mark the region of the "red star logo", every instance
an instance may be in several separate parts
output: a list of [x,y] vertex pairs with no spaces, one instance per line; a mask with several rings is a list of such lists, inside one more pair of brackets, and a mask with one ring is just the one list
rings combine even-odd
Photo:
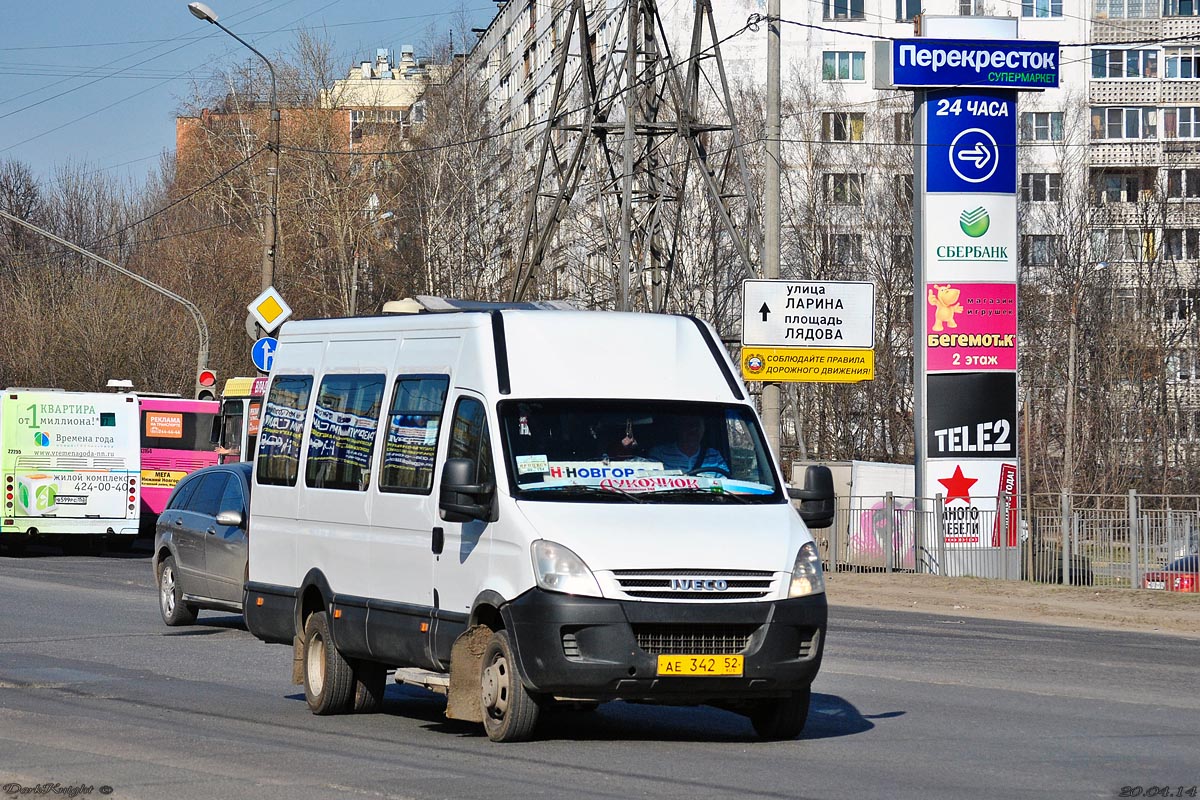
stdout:
[[967,505],[971,502],[969,491],[978,479],[965,477],[960,465],[956,465],[955,473],[949,478],[937,480],[947,489],[947,496],[944,502],[949,503],[956,499],[962,499]]

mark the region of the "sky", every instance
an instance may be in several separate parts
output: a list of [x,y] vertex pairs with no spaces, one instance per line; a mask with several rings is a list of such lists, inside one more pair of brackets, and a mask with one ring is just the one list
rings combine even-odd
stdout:
[[[192,16],[183,0],[5,0],[0,30],[0,160],[14,159],[28,164],[42,180],[49,180],[58,168],[103,170],[116,177],[137,182],[156,169],[160,154],[174,149],[175,116],[197,82],[204,84],[214,71],[258,58],[219,28]],[[287,50],[300,27],[325,35],[332,42],[336,58],[347,69],[362,60],[372,60],[377,48],[390,48],[398,56],[402,45],[413,44],[419,57],[425,43],[443,38],[451,27],[486,27],[499,7],[493,0],[403,0],[387,4],[331,0],[207,0],[220,22],[268,56]],[[463,30],[453,30],[457,51],[461,49]],[[467,29],[468,42],[476,38]]]

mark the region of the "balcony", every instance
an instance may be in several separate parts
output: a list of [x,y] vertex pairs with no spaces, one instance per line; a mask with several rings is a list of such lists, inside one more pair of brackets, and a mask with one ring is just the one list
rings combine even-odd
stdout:
[[1094,167],[1111,167],[1118,166],[1141,167],[1159,164],[1162,157],[1162,145],[1157,141],[1092,140],[1089,152],[1089,164]]

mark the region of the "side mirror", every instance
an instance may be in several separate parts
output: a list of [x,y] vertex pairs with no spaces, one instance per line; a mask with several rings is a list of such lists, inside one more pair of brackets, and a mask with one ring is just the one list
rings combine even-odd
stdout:
[[440,499],[439,506],[446,521],[455,522],[468,522],[474,520],[493,521],[495,517],[495,487],[493,483],[479,484],[472,483],[476,470],[475,460],[466,458],[455,458],[447,460],[443,468],[440,489]]
[[809,528],[825,528],[832,525],[835,512],[835,495],[832,474],[828,467],[813,465],[806,468],[803,489],[788,487],[788,495],[790,499],[801,501],[798,513]]
[[234,510],[225,510],[219,512],[214,519],[218,525],[230,527],[242,527],[244,521],[241,512]]

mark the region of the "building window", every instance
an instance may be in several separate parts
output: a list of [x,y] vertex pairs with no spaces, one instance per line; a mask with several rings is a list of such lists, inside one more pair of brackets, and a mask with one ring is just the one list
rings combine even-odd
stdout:
[[912,124],[912,116],[910,112],[897,112],[893,114],[894,126],[894,141],[899,144],[911,144],[913,141]]
[[896,21],[901,22],[906,22],[912,20],[921,13],[921,0],[896,0]]
[[1091,233],[1092,258],[1097,261],[1120,261],[1149,262],[1154,260],[1156,253],[1155,233],[1151,230],[1143,230],[1135,228],[1096,230]]
[[1166,255],[1170,258],[1176,260],[1193,260],[1200,259],[1200,230],[1194,229],[1167,229],[1164,233],[1164,243]]
[[865,52],[841,51],[824,51],[823,56],[822,81],[865,81]]
[[1134,49],[1125,50],[1115,49],[1093,49],[1092,54],[1092,77],[1096,79],[1115,78],[1158,78],[1158,54],[1156,50]]
[[824,0],[824,16],[825,20],[840,19],[864,19],[864,0]]
[[828,251],[831,264],[841,266],[852,266],[861,262],[862,238],[860,234],[842,233],[829,234],[828,241]]
[[1024,173],[1022,177],[1021,190],[1021,199],[1026,202],[1061,202],[1061,173]]
[[[1200,292],[1194,289],[1181,289],[1177,288],[1165,290],[1164,319],[1168,320],[1187,321],[1196,317],[1200,306]],[[1177,367],[1177,371],[1188,373],[1185,379],[1190,379],[1196,376],[1192,359],[1187,355],[1188,351],[1175,351],[1168,359],[1177,363],[1183,362]],[[1197,230],[1186,233],[1198,234]]]
[[1062,0],[1022,0],[1022,17],[1027,18],[1053,18],[1062,17]]
[[856,205],[861,205],[863,201],[863,175],[856,173],[851,174],[843,173],[828,173],[823,176],[824,182],[824,195],[826,202]]
[[893,262],[899,266],[911,266],[913,262],[913,237],[910,235],[894,235],[892,238],[892,250]]
[[1200,138],[1200,107],[1163,108],[1164,138],[1173,139],[1187,139]]
[[1191,198],[1200,197],[1200,169],[1172,169],[1167,171],[1167,197],[1172,198]]
[[1115,202],[1136,202],[1141,199],[1143,191],[1150,192],[1143,173],[1126,171],[1098,171],[1092,174],[1093,201],[1096,205]]
[[1024,262],[1032,266],[1049,266],[1056,262],[1061,244],[1062,236],[1052,235],[1025,235],[1023,239]]
[[295,486],[297,479],[301,445],[305,419],[313,382],[312,376],[278,375],[273,380],[263,412],[257,454],[257,483],[267,485]]
[[1095,15],[1096,19],[1119,18],[1143,18],[1157,16],[1157,0],[1096,0],[1095,7]]
[[983,0],[959,0],[959,10],[958,12],[960,16],[983,16],[987,15]]
[[1153,108],[1136,107],[1134,108],[1093,108],[1091,112],[1091,136],[1093,140],[1157,139],[1157,110]]
[[1195,0],[1164,0],[1163,9],[1163,17],[1196,16],[1200,11],[1200,3]]
[[1165,66],[1166,72],[1165,77],[1169,79],[1193,79],[1200,78],[1200,47],[1173,47],[1164,49]]
[[900,174],[893,177],[893,189],[897,205],[907,208],[911,207],[914,195],[913,180],[913,174]]
[[1021,137],[1023,141],[1063,141],[1063,112],[1023,112],[1020,117]]
[[863,141],[865,122],[865,113],[827,112],[822,114],[822,140],[828,142],[859,142]]

